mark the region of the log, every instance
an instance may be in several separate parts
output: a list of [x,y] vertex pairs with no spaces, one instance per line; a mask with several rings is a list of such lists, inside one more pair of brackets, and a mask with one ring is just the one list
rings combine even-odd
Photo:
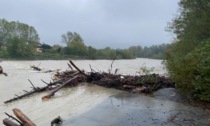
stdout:
[[6,126],[20,126],[20,125],[14,122],[8,118],[4,118],[6,119],[3,119],[3,124]]
[[2,74],[3,73],[3,69],[0,65],[0,74]]
[[36,126],[24,113],[20,110],[16,108],[15,109],[14,107],[13,112],[16,116],[23,124],[23,126]]
[[127,85],[123,85],[123,89],[127,88],[128,89],[132,89],[136,87],[137,86]]
[[33,65],[33,66],[30,67],[37,71],[41,71],[41,68],[37,67]]
[[69,83],[77,78],[79,76],[76,76],[72,78],[67,81],[55,89],[51,91],[50,91],[48,95],[42,97],[42,100],[45,100],[51,98],[53,96],[54,96],[55,93],[63,87]]
[[82,71],[70,60],[69,61],[73,67],[77,70],[82,74],[86,76],[89,76]]
[[0,74],[2,74],[6,76],[8,76],[6,72],[5,74],[3,71],[3,69],[0,65]]

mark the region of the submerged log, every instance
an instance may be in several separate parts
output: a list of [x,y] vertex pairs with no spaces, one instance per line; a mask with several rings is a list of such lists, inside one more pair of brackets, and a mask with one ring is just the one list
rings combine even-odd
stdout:
[[20,126],[20,125],[14,122],[8,118],[4,118],[6,119],[3,119],[3,124],[6,126]]

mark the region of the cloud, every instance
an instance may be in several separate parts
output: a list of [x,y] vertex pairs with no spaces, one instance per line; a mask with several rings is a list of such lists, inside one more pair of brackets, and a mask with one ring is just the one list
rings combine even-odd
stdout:
[[0,18],[4,18],[11,21],[13,20],[22,22],[30,25],[35,27],[39,34],[42,42],[50,44],[55,44],[61,42],[61,34],[64,34],[68,31],[77,32],[81,35],[84,40],[86,45],[90,45],[99,48],[103,48],[108,46],[116,48],[125,48],[132,45],[137,45],[148,46],[153,44],[168,43],[170,42],[172,36],[168,36],[164,30],[166,26],[168,21],[170,21],[178,8],[177,4],[178,0],[160,0],[156,1],[152,0],[105,0],[64,0],[60,1],[56,0],[20,0],[16,1],[12,0],[1,0],[0,9]]

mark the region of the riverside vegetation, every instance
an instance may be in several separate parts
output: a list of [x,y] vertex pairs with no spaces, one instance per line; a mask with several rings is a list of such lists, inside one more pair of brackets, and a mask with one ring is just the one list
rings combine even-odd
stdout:
[[166,56],[167,60],[166,65],[171,77],[176,83],[177,88],[189,97],[201,101],[206,102],[210,102],[210,43],[210,4],[209,0],[181,0],[179,3],[180,8],[179,9],[179,13],[171,22],[168,26],[168,30],[176,34],[177,40],[169,46],[166,52]]

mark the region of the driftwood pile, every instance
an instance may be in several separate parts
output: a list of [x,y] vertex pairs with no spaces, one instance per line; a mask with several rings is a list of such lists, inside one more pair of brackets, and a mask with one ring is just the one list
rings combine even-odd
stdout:
[[4,102],[5,103],[9,103],[20,99],[31,95],[35,93],[46,91],[49,91],[48,95],[42,97],[43,100],[48,99],[53,96],[59,90],[64,87],[76,86],[78,83],[85,82],[90,83],[109,88],[116,88],[116,89],[128,91],[134,93],[151,93],[159,89],[164,88],[174,87],[175,85],[171,80],[164,76],[161,76],[157,74],[143,75],[136,76],[124,75],[116,74],[111,74],[111,72],[108,73],[104,72],[98,72],[94,71],[90,66],[92,72],[85,73],[87,72],[80,70],[70,59],[70,64],[67,65],[72,69],[67,71],[59,72],[55,73],[54,77],[53,78],[53,82],[48,83],[42,80],[46,85],[47,86],[41,87],[35,87],[33,83],[29,80],[32,86],[33,87],[31,91],[29,91],[23,90],[24,94],[19,96],[15,94],[15,97]]

